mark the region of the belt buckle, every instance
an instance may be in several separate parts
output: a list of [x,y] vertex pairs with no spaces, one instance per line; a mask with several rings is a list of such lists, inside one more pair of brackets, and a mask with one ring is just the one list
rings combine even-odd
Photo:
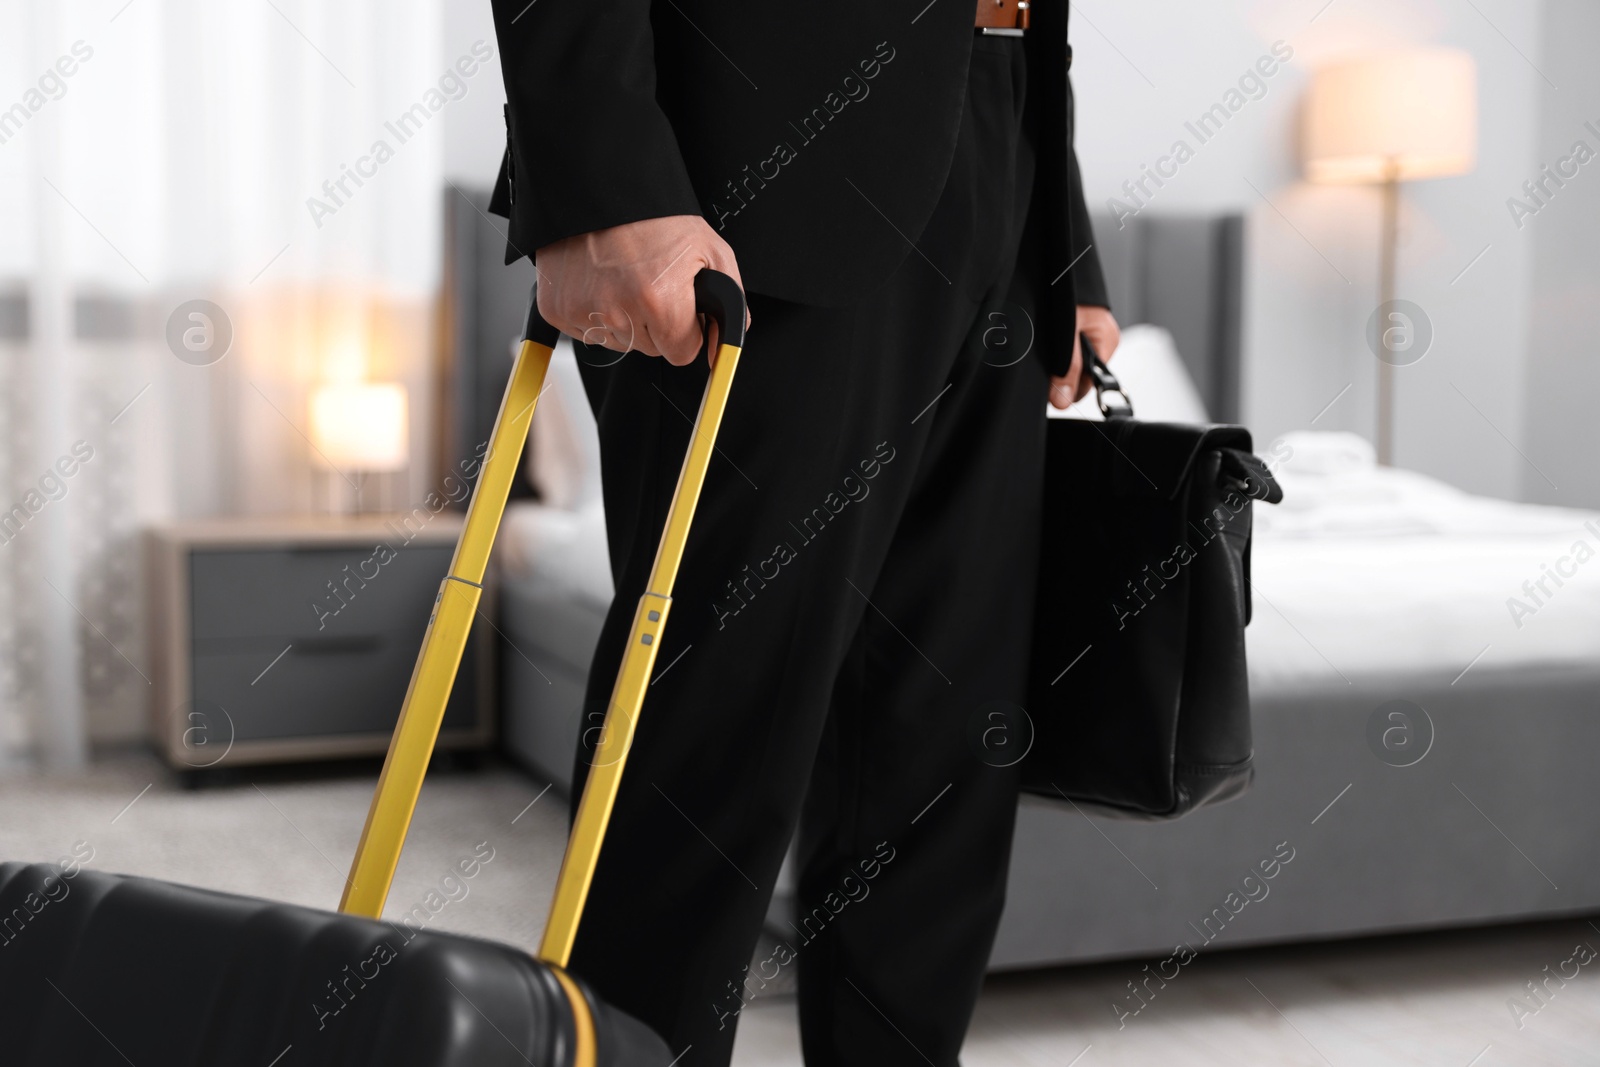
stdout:
[[[980,35],[991,36],[1014,37],[1020,38],[1025,35],[1030,5],[1029,0],[1019,0],[1016,6],[1018,18],[1024,25],[1015,27],[995,27],[981,26],[977,28]],[[996,6],[1000,6],[1002,0],[995,0]]]

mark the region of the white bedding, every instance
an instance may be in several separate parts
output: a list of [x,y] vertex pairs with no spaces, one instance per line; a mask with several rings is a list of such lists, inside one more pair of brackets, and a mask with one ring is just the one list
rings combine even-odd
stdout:
[[613,596],[602,504],[596,498],[574,512],[535,503],[519,502],[507,506],[495,550],[503,579],[540,602],[576,602],[604,610]]
[[[1296,433],[1262,451],[1285,489],[1281,505],[1257,505],[1253,555],[1254,619],[1246,633],[1252,686],[1261,692],[1361,685],[1363,678],[1402,676],[1446,686],[1470,667],[1477,672],[1544,664],[1600,664],[1600,513],[1513,503],[1468,494],[1415,472],[1377,467],[1367,441],[1345,433]],[[599,495],[597,440],[570,351],[562,344],[553,363],[554,384],[535,416],[536,477],[546,498],[563,506],[517,504],[507,510],[496,555],[506,579],[543,603],[575,602],[602,609],[613,596]],[[1192,421],[1205,415],[1164,330],[1131,327],[1116,362],[1141,417]]]
[[570,339],[563,337],[553,352],[546,389],[533,415],[531,431],[531,479],[544,503],[514,502],[505,512],[494,555],[503,579],[539,604],[575,602],[604,611],[613,597],[601,494],[598,433],[583,388]]
[[[1480,672],[1540,664],[1600,663],[1600,513],[1508,502],[1470,495],[1415,472],[1377,467],[1368,443],[1350,434],[1289,434],[1266,451],[1286,496],[1278,506],[1257,505],[1253,553],[1254,619],[1246,635],[1253,688],[1258,690],[1359,685],[1363,675],[1407,676],[1448,686],[1469,667]],[[1547,577],[1558,566],[1566,576]]]

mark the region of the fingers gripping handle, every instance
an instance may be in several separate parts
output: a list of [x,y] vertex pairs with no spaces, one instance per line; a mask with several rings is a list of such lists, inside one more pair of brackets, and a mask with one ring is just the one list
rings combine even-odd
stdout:
[[[745,297],[737,282],[729,275],[706,267],[696,275],[693,284],[697,311],[710,317],[718,326],[719,344],[742,348],[744,341],[746,310]],[[559,331],[543,319],[538,312],[537,282],[529,304],[523,338],[553,349],[560,335]]]
[[568,962],[628,754],[648,687],[671,605],[672,591],[744,341],[745,299],[736,282],[719,272],[704,270],[695,278],[696,308],[718,323],[719,346],[680,472],[645,593],[640,598],[591,767],[578,808],[539,952],[540,959],[564,967]]

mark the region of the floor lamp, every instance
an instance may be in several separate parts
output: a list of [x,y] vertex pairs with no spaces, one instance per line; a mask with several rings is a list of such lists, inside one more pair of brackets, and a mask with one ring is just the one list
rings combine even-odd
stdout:
[[1392,466],[1394,455],[1394,368],[1421,357],[1422,352],[1408,353],[1409,343],[1390,340],[1410,336],[1405,311],[1396,308],[1396,257],[1400,182],[1465,174],[1475,166],[1477,117],[1475,63],[1470,55],[1460,50],[1430,47],[1389,51],[1335,63],[1316,72],[1306,102],[1303,145],[1307,178],[1314,182],[1381,184],[1380,296],[1374,350],[1378,358],[1377,456],[1380,463]]

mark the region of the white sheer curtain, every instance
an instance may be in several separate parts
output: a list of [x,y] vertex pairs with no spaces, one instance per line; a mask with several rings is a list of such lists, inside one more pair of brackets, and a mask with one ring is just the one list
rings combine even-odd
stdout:
[[[312,505],[315,457],[305,436],[307,391],[320,380],[367,377],[401,381],[412,390],[413,484],[426,475],[431,312],[440,259],[438,227],[444,112],[473,86],[476,64],[442,52],[440,0],[0,0],[0,336],[0,764],[81,762],[89,739],[129,738],[141,731],[149,702],[139,534],[149,523],[193,515],[304,511]],[[169,317],[194,327],[179,305],[211,300],[212,340],[232,332],[228,352],[215,361],[167,342]]]

